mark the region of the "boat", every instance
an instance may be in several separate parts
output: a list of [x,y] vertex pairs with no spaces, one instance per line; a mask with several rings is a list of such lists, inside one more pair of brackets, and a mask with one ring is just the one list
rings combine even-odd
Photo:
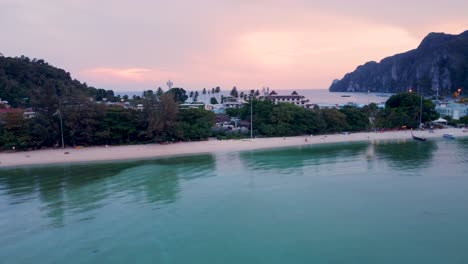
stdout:
[[455,139],[455,137],[451,134],[443,134],[443,138],[450,139]]
[[421,141],[426,141],[426,138],[414,136],[415,135],[412,136],[414,140]]
[[414,135],[412,130],[411,129],[411,134],[413,139],[417,141],[421,141],[425,142],[426,140],[427,139],[423,137],[419,137]]
[[341,95],[341,97],[351,97],[351,95]]

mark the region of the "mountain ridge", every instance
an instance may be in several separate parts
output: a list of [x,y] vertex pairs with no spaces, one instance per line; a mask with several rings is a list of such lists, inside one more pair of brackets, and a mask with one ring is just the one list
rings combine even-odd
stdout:
[[461,87],[468,88],[468,30],[456,35],[441,33],[429,33],[421,42],[417,48],[409,51],[384,58],[379,62],[371,61],[359,66],[352,72],[348,73],[340,80],[334,80],[329,89],[332,92],[386,92],[390,93],[403,92],[409,90],[410,88],[422,91],[427,94],[436,93],[437,89],[442,94],[449,94],[457,89]]

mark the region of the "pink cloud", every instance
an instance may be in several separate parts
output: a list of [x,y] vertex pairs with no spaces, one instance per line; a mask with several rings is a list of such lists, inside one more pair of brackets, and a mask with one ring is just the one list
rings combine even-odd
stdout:
[[94,68],[86,69],[81,72],[81,75],[87,79],[91,80],[98,83],[142,83],[140,84],[150,83],[170,78],[176,75],[174,72],[156,69],[137,67],[120,68],[104,67],[98,67]]

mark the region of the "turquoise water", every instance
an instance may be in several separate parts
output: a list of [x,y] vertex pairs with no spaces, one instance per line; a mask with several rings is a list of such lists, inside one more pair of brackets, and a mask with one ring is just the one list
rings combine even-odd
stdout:
[[361,143],[182,157],[144,161],[87,165],[68,165],[0,170],[0,263],[9,263],[292,263],[468,263],[468,140],[447,141],[438,140],[424,143],[407,141],[373,144]]

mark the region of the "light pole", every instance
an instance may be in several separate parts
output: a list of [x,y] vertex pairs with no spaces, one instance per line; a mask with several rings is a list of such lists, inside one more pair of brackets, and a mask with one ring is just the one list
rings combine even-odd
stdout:
[[251,96],[251,110],[250,108],[251,116],[251,130],[250,128],[251,139],[253,139],[253,93]]
[[369,105],[369,96],[370,90],[368,90],[367,95],[367,105]]
[[62,111],[58,110],[54,113],[54,115],[58,115],[60,120],[61,136],[62,149],[64,149],[64,141],[63,128],[63,124],[61,112]]
[[59,113],[58,111],[60,120],[61,131],[61,135],[62,149],[64,149],[64,140],[63,129],[63,125],[62,116],[60,111],[59,109]]
[[419,119],[420,123],[420,128],[424,127],[423,126],[422,121],[422,115],[423,111],[422,104],[422,98],[423,96],[421,92],[420,97],[420,121]]

